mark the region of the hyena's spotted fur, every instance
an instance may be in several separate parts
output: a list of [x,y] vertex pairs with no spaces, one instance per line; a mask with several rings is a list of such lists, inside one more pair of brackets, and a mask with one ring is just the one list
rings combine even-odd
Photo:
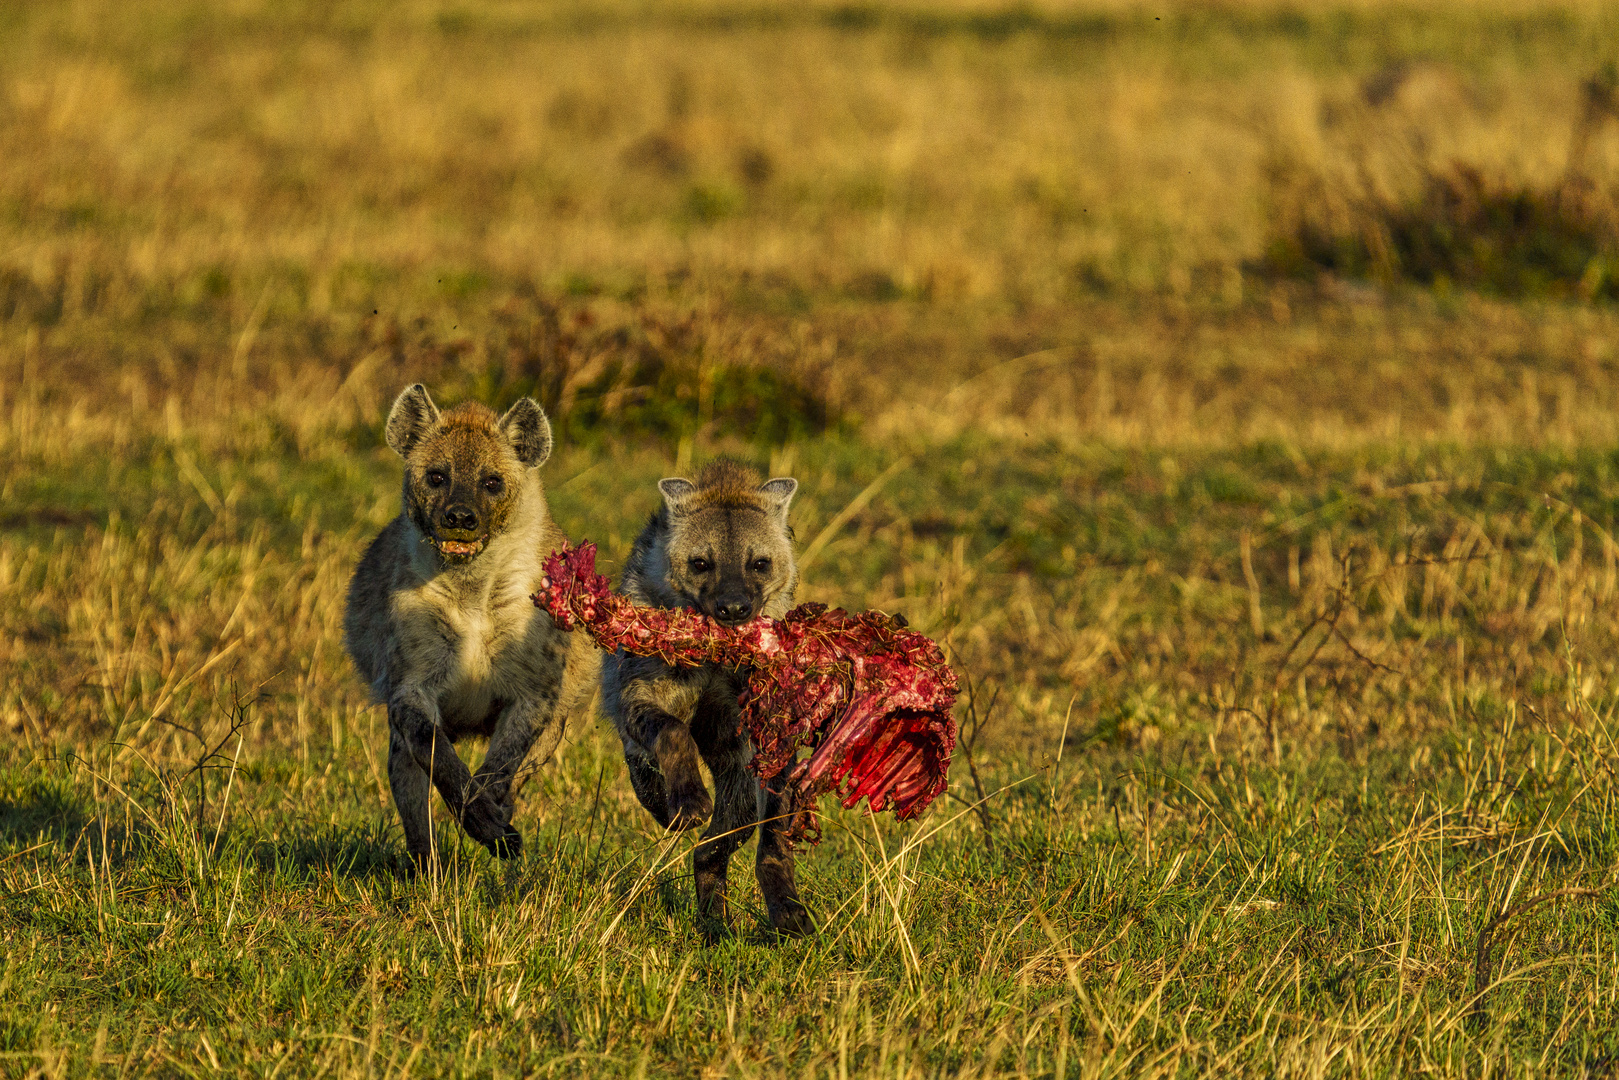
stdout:
[[[424,387],[416,384],[398,395],[386,425],[387,443],[406,461],[402,512],[370,545],[352,577],[345,620],[345,644],[376,702],[387,705],[390,733],[388,776],[410,854],[420,864],[432,854],[428,785],[436,787],[467,833],[503,858],[521,850],[521,837],[511,825],[514,798],[526,759],[546,760],[562,736],[563,718],[594,682],[599,655],[586,637],[562,632],[528,600],[543,575],[541,560],[565,539],[550,517],[539,469],[551,450],[550,425],[538,403],[523,398],[502,417],[479,403],[465,403],[440,414]],[[488,738],[487,758],[474,776],[451,745],[468,735]]]
[[[756,871],[773,927],[797,935],[813,928],[797,893],[791,849],[782,841],[786,808],[780,794],[758,781],[746,767],[753,750],[740,726],[738,699],[746,672],[710,665],[695,669],[670,667],[654,657],[633,657],[620,651],[603,661],[603,706],[621,736],[632,784],[641,803],[664,828],[692,828],[710,822],[693,856],[698,914],[704,933],[713,938],[727,923],[726,883],[729,860],[762,821]],[[783,477],[762,482],[759,474],[735,462],[720,459],[704,468],[696,480],[666,479],[659,484],[665,502],[634,543],[619,591],[639,603],[668,608],[691,608],[732,625],[761,614],[779,619],[791,606],[797,577],[787,513],[797,482]],[[701,778],[699,760],[707,763],[716,785],[712,799]]]

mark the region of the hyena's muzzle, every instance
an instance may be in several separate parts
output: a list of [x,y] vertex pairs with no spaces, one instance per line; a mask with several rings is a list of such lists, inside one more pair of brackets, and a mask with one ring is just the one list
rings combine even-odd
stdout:
[[472,443],[471,438],[453,441],[440,461],[430,461],[411,485],[412,515],[419,529],[450,563],[466,563],[483,552],[492,536],[502,531],[514,498],[494,456],[487,448],[454,445],[458,442]]
[[749,582],[738,560],[736,565],[722,568],[711,590],[705,590],[696,599],[697,607],[706,615],[727,626],[739,625],[752,617],[763,605],[762,589],[754,582]]

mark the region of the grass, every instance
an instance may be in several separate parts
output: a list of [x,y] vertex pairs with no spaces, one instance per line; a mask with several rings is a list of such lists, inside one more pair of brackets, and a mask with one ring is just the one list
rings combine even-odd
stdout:
[[[533,9],[508,4],[170,5],[19,9],[0,49],[9,74],[0,146],[12,164],[0,186],[0,244],[13,271],[41,285],[63,277],[70,307],[111,291],[186,283],[182,296],[235,288],[249,310],[266,275],[318,310],[372,309],[367,297],[404,273],[464,291],[484,278],[531,276],[546,285],[633,291],[675,278],[701,287],[745,273],[799,293],[1052,305],[1101,288],[1191,292],[1205,276],[1228,292],[1267,251],[1273,218],[1271,176],[1279,162],[1328,179],[1420,140],[1442,166],[1452,156],[1511,187],[1550,184],[1568,163],[1585,80],[1611,61],[1616,19],[1607,4],[1356,4],[1320,11],[1253,1],[1218,5],[908,3],[768,5],[703,2],[642,5],[606,0]],[[1376,154],[1343,139],[1365,87],[1412,58],[1433,62],[1435,90],[1370,133]],[[1606,123],[1591,131],[1580,156],[1595,180],[1611,189],[1619,135]]]
[[[1510,231],[1446,249],[1414,231],[1438,272],[1352,250],[1354,266],[1274,266],[1277,229],[1365,242],[1445,176],[1478,176],[1478,196],[1547,198],[1577,155],[1590,207],[1612,198],[1616,125],[1579,119],[1584,85],[1612,59],[1613,15],[1605,4],[1081,5],[912,4],[242,5],[21,6],[0,22],[0,788],[0,1070],[9,1075],[623,1075],[627,1076],[1612,1075],[1619,1066],[1616,857],[1619,319],[1602,282],[1521,284]],[[822,932],[804,941],[772,941],[742,859],[735,938],[705,949],[694,932],[685,840],[659,836],[630,794],[610,731],[587,709],[519,803],[526,857],[499,865],[442,821],[439,872],[409,878],[381,765],[386,718],[368,705],[339,645],[343,585],[366,540],[397,511],[398,465],[378,437],[388,401],[419,378],[442,400],[540,398],[560,433],[545,475],[557,519],[617,569],[666,475],[726,451],[802,481],[793,511],[809,600],[897,611],[945,644],[970,685],[950,793],[915,825],[834,810],[799,875]],[[1607,240],[1577,235],[1581,280]]]
[[[93,1074],[99,1062],[137,1072],[532,1073],[1019,1075],[1209,1072],[1599,1072],[1612,1053],[1611,902],[1525,915],[1498,944],[1500,978],[1481,1023],[1472,1021],[1472,942],[1483,916],[1613,858],[1611,818],[1584,787],[1611,744],[1467,727],[1431,761],[1375,752],[1362,768],[1320,763],[1279,772],[1232,757],[1193,767],[1160,758],[1073,762],[997,801],[989,835],[936,818],[934,835],[903,838],[848,817],[813,858],[807,884],[825,927],[817,941],[770,945],[754,901],[735,942],[702,950],[691,931],[678,844],[653,837],[613,781],[613,759],[576,746],[543,779],[549,804],[524,864],[505,869],[460,848],[441,878],[402,883],[364,763],[292,771],[268,805],[239,777],[253,826],[195,839],[188,822],[133,828],[123,798],[104,795],[115,824],[86,832],[69,857],[7,867],[12,1045],[49,1074]],[[51,762],[8,777],[8,805],[70,832],[74,790],[93,816],[99,768]],[[592,782],[606,770],[600,805]]]
[[[520,1072],[926,1075],[1333,1071],[1349,1073],[1598,1071],[1617,1048],[1608,958],[1614,945],[1613,491],[1619,465],[1611,453],[1447,448],[1306,455],[1272,444],[1175,456],[1096,446],[1089,455],[963,439],[901,468],[819,549],[806,595],[897,610],[950,644],[975,693],[966,721],[977,775],[958,767],[948,800],[915,827],[839,812],[801,873],[824,932],[808,942],[772,943],[744,872],[737,940],[704,950],[693,928],[683,841],[661,839],[630,796],[609,732],[587,715],[528,787],[519,819],[531,850],[508,868],[442,830],[452,859],[439,878],[407,880],[380,763],[385,718],[367,707],[338,649],[342,577],[396,480],[381,451],[354,459],[346,499],[321,498],[330,462],[287,463],[279,447],[182,471],[124,463],[119,495],[152,514],[4,540],[11,746],[0,782],[10,1047],[18,1069],[82,1075],[104,1060],[129,1070]],[[557,514],[621,560],[644,506],[608,493],[646,491],[668,462],[656,453],[567,450],[555,464]],[[807,480],[796,526],[810,540],[889,464],[865,442],[832,437],[795,444],[792,470]],[[1486,922],[1518,902],[1566,886],[1607,890],[1520,915],[1499,934],[1486,1017],[1475,1021],[1474,941]]]

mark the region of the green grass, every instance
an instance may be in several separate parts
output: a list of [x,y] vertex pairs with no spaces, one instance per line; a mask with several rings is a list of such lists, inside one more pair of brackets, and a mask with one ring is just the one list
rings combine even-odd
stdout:
[[[5,939],[6,1067],[18,1075],[176,1074],[214,1070],[279,1074],[888,1075],[1528,1074],[1600,1072],[1619,1049],[1612,957],[1616,946],[1612,596],[1615,460],[1609,452],[1438,447],[1303,452],[1272,444],[1173,455],[1097,445],[1083,453],[975,439],[909,449],[837,437],[794,444],[801,548],[908,449],[913,455],[821,549],[805,593],[835,602],[896,608],[951,645],[973,688],[974,779],[959,753],[949,795],[916,825],[832,811],[825,844],[804,854],[800,880],[823,931],[809,941],[771,941],[743,852],[735,940],[705,949],[694,930],[686,839],[663,839],[630,795],[609,731],[586,715],[526,790],[518,822],[529,842],[520,863],[497,864],[444,823],[442,873],[409,879],[381,766],[385,718],[367,708],[337,648],[333,609],[343,568],[387,504],[397,475],[385,452],[296,462],[274,444],[199,465],[219,513],[154,441],[115,464],[76,463],[84,533],[7,530],[5,630],[15,641],[8,709],[18,736],[0,770],[0,926]],[[558,519],[620,560],[668,464],[654,451],[562,450],[551,471]],[[173,728],[144,722],[167,680],[221,646],[217,621],[187,653],[179,634],[208,614],[236,618],[250,644],[174,695]],[[1473,1019],[1476,936],[1493,915],[1545,891],[1577,886],[1609,891],[1525,912],[1497,934],[1487,1015]],[[199,813],[196,736],[223,742]],[[51,506],[50,477],[13,463],[11,484]],[[1262,625],[1255,634],[1239,538],[1246,532]],[[226,736],[237,698],[245,711],[240,743]],[[1420,577],[1452,572],[1451,592]]]
[[448,863],[439,877],[404,880],[379,780],[355,742],[377,743],[376,723],[272,771],[239,770],[224,829],[167,818],[165,800],[108,788],[109,756],[10,764],[0,776],[5,845],[8,1062],[61,1075],[227,1071],[291,1074],[862,1075],[1373,1074],[1598,1073],[1615,1053],[1614,900],[1542,908],[1503,933],[1487,1017],[1471,1021],[1474,937],[1492,913],[1548,888],[1605,883],[1619,849],[1603,767],[1612,739],[1506,719],[1463,723],[1441,740],[1369,754],[1362,764],[1290,758],[1281,769],[1185,743],[1141,756],[1071,750],[1061,765],[1028,763],[990,780],[1021,783],[987,803],[987,825],[952,802],[910,829],[834,814],[827,841],[802,862],[805,893],[822,921],[818,938],[777,944],[769,939],[755,890],[741,876],[736,939],[703,949],[693,929],[684,842],[654,836],[603,740],[586,733],[543,773],[522,820],[530,845],[523,862],[502,866],[442,831]]

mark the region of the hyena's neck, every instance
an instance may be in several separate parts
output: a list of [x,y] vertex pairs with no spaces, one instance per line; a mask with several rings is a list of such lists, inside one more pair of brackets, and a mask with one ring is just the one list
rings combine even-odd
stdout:
[[665,609],[688,608],[693,607],[692,603],[667,583],[668,562],[666,529],[658,529],[656,522],[636,545],[626,566],[621,591],[636,603]]

